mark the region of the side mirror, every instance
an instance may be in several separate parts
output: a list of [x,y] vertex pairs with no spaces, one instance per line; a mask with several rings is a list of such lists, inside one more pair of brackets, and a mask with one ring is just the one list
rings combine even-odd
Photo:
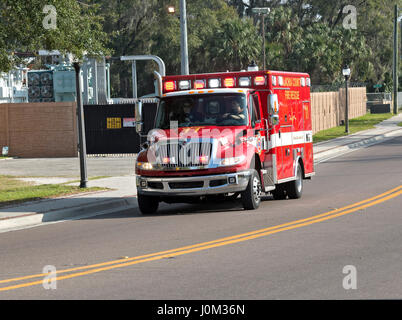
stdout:
[[142,101],[139,100],[135,102],[135,115],[136,129],[137,133],[141,133],[142,131],[142,124],[143,126],[142,117]]
[[276,125],[279,124],[279,115],[272,115],[271,117],[272,125]]
[[155,92],[156,96],[161,97],[162,97],[162,76],[156,71],[154,71],[154,76],[155,80],[154,82],[155,88]]
[[278,94],[270,94],[268,97],[268,104],[267,102],[268,108],[268,114],[273,115],[278,114],[279,110]]

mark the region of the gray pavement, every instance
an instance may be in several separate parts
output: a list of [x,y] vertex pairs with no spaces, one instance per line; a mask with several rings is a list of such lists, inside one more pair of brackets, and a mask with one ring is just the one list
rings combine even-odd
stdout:
[[[65,177],[80,178],[80,166],[79,157],[74,158],[34,158],[8,159],[0,161],[0,175],[7,175],[29,177]],[[87,157],[87,168],[89,177],[104,176],[121,176],[133,174],[136,156],[118,157]]]
[[[105,176],[111,176],[102,179],[90,180],[88,186],[106,187],[112,190],[37,201],[20,205],[0,208],[0,232],[8,231],[29,226],[36,226],[42,223],[51,222],[83,216],[102,214],[107,211],[130,209],[136,206],[136,193],[134,167],[136,157],[131,156],[127,157],[87,157],[88,177]],[[35,177],[28,180],[37,183],[57,183],[79,179],[79,158],[63,158],[61,159],[9,159],[0,161],[0,175],[9,175],[29,177]],[[402,134],[402,128],[396,125],[402,121],[402,113],[376,126],[376,128],[314,145],[314,158],[316,163],[328,160],[333,157],[375,144]],[[79,186],[79,181],[74,183]]]
[[[76,220],[9,233],[0,233],[0,299],[53,299],[96,299],[147,300],[185,299],[218,300],[235,299],[402,299],[402,235],[401,231],[402,181],[402,136],[389,140],[316,165],[317,174],[312,181],[306,181],[302,199],[280,200],[265,199],[257,211],[244,211],[240,201],[213,202],[200,205],[179,204],[175,205],[162,204],[159,214],[148,216],[141,215],[137,208]],[[44,266],[54,266],[58,278],[55,289],[45,289]],[[355,289],[350,289],[352,275],[357,281]],[[355,268],[355,273],[345,270],[346,266]],[[247,311],[245,318],[255,319]],[[162,317],[150,315],[147,319]],[[330,219],[323,221],[332,212]]]

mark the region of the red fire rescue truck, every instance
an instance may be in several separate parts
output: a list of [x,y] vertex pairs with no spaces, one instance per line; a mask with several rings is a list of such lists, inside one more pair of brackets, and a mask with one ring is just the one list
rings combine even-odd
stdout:
[[[271,193],[275,199],[300,198],[303,190],[303,179],[310,179],[314,174],[311,117],[310,82],[309,75],[305,73],[270,71],[265,70],[217,73],[159,77],[160,97],[157,110],[154,129],[150,131],[136,162],[136,181],[139,207],[142,213],[155,213],[160,202],[193,202],[210,199],[239,198],[245,210],[257,209],[264,194]],[[141,129],[141,100],[136,105],[137,131]]]

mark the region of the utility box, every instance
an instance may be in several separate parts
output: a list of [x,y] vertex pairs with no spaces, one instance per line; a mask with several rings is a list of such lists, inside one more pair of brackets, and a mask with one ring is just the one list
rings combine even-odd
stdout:
[[34,70],[28,72],[28,102],[54,102],[53,85],[53,70]]
[[53,81],[55,100],[56,102],[75,101],[76,86],[75,75],[75,71],[61,71],[55,70],[54,73]]
[[369,106],[370,112],[372,114],[378,114],[387,113],[391,113],[391,104],[373,104]]

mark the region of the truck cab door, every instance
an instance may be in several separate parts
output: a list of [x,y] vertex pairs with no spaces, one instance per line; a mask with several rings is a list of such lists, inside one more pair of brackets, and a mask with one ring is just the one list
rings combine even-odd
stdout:
[[260,160],[261,166],[260,177],[264,191],[267,192],[275,188],[272,179],[268,178],[272,175],[272,170],[267,170],[264,166],[266,154],[269,148],[268,145],[268,139],[269,135],[268,130],[268,122],[263,120],[262,114],[264,114],[261,108],[261,102],[259,93],[255,93],[250,95],[249,100],[250,107],[251,121],[252,130],[253,128],[254,137],[253,137],[256,149],[256,153]]
[[281,154],[276,151],[280,148],[276,148],[276,146],[281,145],[281,136],[278,132],[279,124],[279,105],[278,96],[275,94],[267,94],[265,97],[264,102],[266,102],[264,113],[268,116],[264,120],[264,132],[266,147],[264,150],[263,168],[262,172],[264,183],[265,192],[267,192],[275,189],[275,183],[277,182],[278,172],[278,166],[281,162],[280,161]]

